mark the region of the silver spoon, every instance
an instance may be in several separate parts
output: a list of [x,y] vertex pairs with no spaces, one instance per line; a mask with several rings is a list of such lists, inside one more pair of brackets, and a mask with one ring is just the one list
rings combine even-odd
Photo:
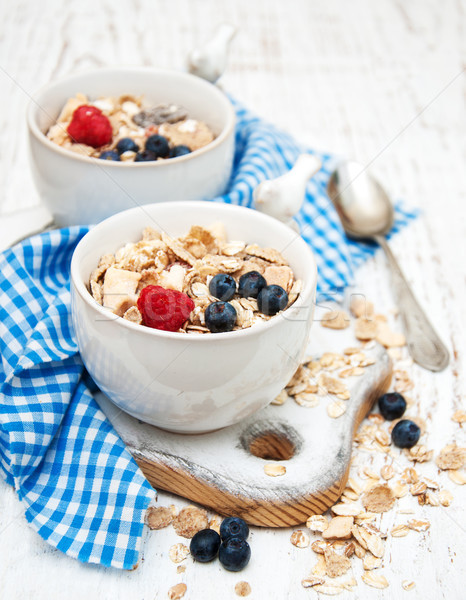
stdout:
[[389,198],[379,183],[366,172],[364,166],[354,161],[348,161],[339,165],[330,178],[327,190],[330,198],[335,206],[347,235],[356,239],[366,239],[376,241],[385,251],[391,271],[394,288],[403,322],[408,347],[413,360],[423,367],[435,371],[442,371],[449,364],[449,352],[435,331],[414,295],[386,241],[385,236],[392,228],[394,219],[394,210]]

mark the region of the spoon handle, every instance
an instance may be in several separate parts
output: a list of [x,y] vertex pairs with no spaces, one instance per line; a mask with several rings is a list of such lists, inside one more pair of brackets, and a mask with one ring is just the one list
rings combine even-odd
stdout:
[[392,274],[392,279],[398,304],[403,322],[408,347],[413,360],[423,367],[433,371],[441,371],[449,364],[449,352],[432,326],[428,318],[418,302],[386,240],[383,236],[377,235],[373,237],[385,252]]

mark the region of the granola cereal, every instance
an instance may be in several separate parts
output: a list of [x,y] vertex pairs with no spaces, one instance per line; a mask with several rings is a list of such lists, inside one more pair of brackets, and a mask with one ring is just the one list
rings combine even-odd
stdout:
[[[211,129],[204,122],[191,118],[183,107],[173,104],[148,105],[144,98],[130,95],[92,99],[79,92],[76,97],[68,99],[56,121],[46,133],[47,138],[61,147],[81,155],[126,163],[155,161],[184,155],[206,146],[214,140],[215,136]],[[96,130],[96,122],[88,115],[96,116],[101,125],[98,131],[99,135],[92,135]],[[103,126],[108,133],[101,138],[99,133]],[[161,146],[156,144],[161,136],[165,139]]]
[[206,511],[193,506],[189,506],[182,509],[179,513],[173,520],[172,525],[178,535],[190,539],[200,530],[208,528],[208,520]]
[[[148,227],[143,231],[141,240],[124,244],[112,255],[104,255],[90,277],[89,290],[96,302],[121,317],[136,324],[163,330],[195,335],[245,329],[273,318],[275,314],[291,306],[298,296],[300,282],[279,252],[271,248],[262,248],[255,244],[248,245],[243,241],[227,241],[224,227],[219,223],[208,227],[193,225],[187,234],[176,238]],[[262,281],[254,297],[249,296],[249,288],[240,287],[245,277],[250,280],[260,277]],[[255,269],[244,272],[245,264],[259,259],[266,267],[262,269],[263,276]],[[328,386],[339,393],[347,394],[346,386],[338,379]],[[314,392],[308,381],[300,391]],[[315,404],[314,398],[302,397],[301,402]],[[230,286],[226,296],[225,285]]]
[[175,509],[173,505],[170,507],[166,507],[162,506],[156,507],[148,507],[146,514],[146,520],[147,524],[151,530],[158,530],[166,527],[171,524],[174,518],[175,514]]

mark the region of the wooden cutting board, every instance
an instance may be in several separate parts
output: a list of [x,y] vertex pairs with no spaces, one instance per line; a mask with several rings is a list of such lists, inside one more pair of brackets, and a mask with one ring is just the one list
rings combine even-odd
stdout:
[[[358,426],[379,395],[388,389],[391,378],[391,361],[384,349],[379,345],[365,353],[376,358],[375,364],[366,368],[364,375],[345,379],[351,393],[346,412],[338,418],[330,418],[326,408],[335,397],[322,398],[317,407],[307,408],[298,405],[291,399],[281,406],[271,405],[236,425],[211,433],[196,435],[174,434],[155,428],[123,413],[102,394],[98,394],[97,401],[110,420],[153,487],[169,491],[210,508],[222,515],[237,515],[254,525],[274,527],[290,526],[302,523],[312,514],[320,514],[337,501],[345,486],[348,475],[353,437]],[[287,471],[283,476],[273,477],[265,474],[264,465],[270,463],[284,465]],[[327,343],[321,350],[341,351],[344,346],[335,347],[335,332],[323,333]]]

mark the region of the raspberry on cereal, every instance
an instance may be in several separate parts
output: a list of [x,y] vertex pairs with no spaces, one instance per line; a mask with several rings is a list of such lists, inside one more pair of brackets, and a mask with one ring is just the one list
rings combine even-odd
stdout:
[[75,143],[80,143],[97,148],[107,144],[111,142],[113,133],[111,124],[108,118],[97,107],[89,105],[81,105],[74,111],[71,122],[68,126],[67,131],[70,136]]
[[139,297],[137,303],[138,308],[142,315],[144,325],[160,330],[171,331],[178,331],[183,324],[189,317],[191,312],[195,306],[194,302],[187,294],[171,289],[166,289],[160,286],[153,285],[149,285],[142,289]]

